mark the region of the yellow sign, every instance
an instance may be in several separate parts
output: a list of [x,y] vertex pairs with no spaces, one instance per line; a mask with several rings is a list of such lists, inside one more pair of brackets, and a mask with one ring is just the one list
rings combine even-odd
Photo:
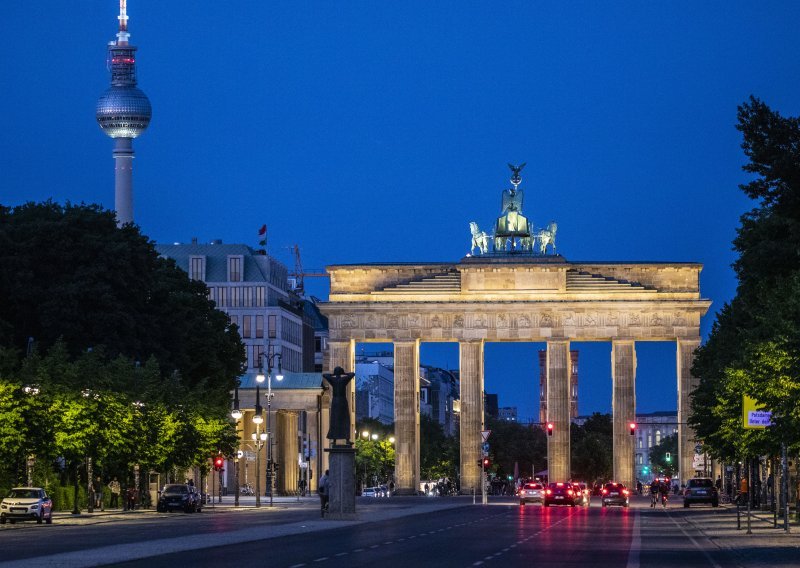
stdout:
[[762,405],[754,398],[744,395],[743,398],[743,427],[746,429],[763,429],[772,425],[771,416],[771,411],[764,410]]

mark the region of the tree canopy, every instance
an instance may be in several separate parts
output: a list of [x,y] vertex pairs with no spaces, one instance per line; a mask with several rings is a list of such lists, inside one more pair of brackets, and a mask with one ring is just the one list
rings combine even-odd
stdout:
[[[742,216],[733,245],[739,256],[734,265],[738,281],[736,297],[719,311],[708,340],[697,352],[693,373],[701,379],[693,397],[690,421],[708,451],[717,458],[732,459],[773,452],[782,439],[787,441],[795,452],[800,451],[800,346],[800,121],[793,117],[784,117],[756,98],[752,98],[739,107],[737,128],[743,135],[742,148],[749,161],[742,168],[754,177],[739,188],[757,204]],[[773,413],[774,426],[764,431],[745,430],[742,425],[742,395],[751,396]]]

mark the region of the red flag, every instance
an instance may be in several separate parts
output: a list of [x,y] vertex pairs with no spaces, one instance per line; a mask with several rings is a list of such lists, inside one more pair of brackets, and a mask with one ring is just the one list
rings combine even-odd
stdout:
[[267,230],[267,226],[265,223],[259,230],[258,232],[259,236],[265,235]]

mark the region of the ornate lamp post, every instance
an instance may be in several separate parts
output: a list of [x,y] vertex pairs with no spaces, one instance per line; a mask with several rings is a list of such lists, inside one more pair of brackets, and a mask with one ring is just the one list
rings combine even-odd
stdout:
[[[237,444],[238,446],[239,436],[239,421],[242,417],[242,413],[239,407],[238,391],[239,381],[237,381],[234,394],[233,408],[231,412],[231,416],[236,422]],[[239,507],[239,498],[240,494],[239,481],[239,452],[238,450],[236,456],[233,461],[234,465],[234,503],[235,507]]]
[[[273,438],[271,430],[271,401],[274,394],[271,388],[273,365],[277,358],[277,372],[275,376],[277,381],[282,381],[284,377],[282,371],[281,362],[283,356],[279,353],[267,353],[266,355],[262,354],[262,358],[259,367],[259,372],[256,377],[257,385],[256,397],[258,401],[259,396],[258,385],[267,380],[267,391],[266,395],[267,407],[267,468],[266,475],[270,501],[269,506],[273,507],[274,483],[274,465],[272,455]],[[264,358],[267,362],[267,373],[265,377],[263,369]]]
[[260,398],[259,385],[256,386],[256,396],[255,413],[253,417],[253,422],[256,426],[256,432],[252,434],[252,438],[256,447],[256,507],[260,507],[260,451],[266,439],[266,433],[260,433],[260,426],[263,422],[262,412],[263,410],[260,404]]

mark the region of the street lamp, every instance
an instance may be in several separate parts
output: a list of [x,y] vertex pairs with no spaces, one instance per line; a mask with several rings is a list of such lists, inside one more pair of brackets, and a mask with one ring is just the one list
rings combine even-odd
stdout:
[[262,414],[263,410],[260,404],[260,395],[259,386],[258,383],[256,387],[255,408],[255,412],[252,420],[256,427],[256,432],[251,435],[256,447],[256,507],[261,507],[260,496],[260,451],[263,446],[263,441],[261,438],[260,426],[263,422],[263,418]]
[[[277,358],[277,370],[275,377],[277,381],[282,381],[284,377],[282,370],[282,353],[268,353],[262,355],[256,380],[260,384],[267,380],[267,392],[266,396],[267,404],[267,436],[268,440],[267,453],[267,486],[269,487],[270,507],[273,507],[274,483],[274,466],[272,454],[271,409],[271,401],[274,394],[271,388],[273,365]],[[267,372],[265,377],[263,370],[264,358],[267,362]],[[258,401],[258,383],[256,395]]]
[[[237,446],[239,441],[239,426],[238,422],[242,417],[242,413],[239,407],[238,389],[239,381],[237,380],[234,393],[233,407],[231,413],[231,417],[236,421]],[[240,469],[238,455],[238,450],[236,456],[233,461],[234,467],[234,506],[239,507],[240,487],[239,479]]]

